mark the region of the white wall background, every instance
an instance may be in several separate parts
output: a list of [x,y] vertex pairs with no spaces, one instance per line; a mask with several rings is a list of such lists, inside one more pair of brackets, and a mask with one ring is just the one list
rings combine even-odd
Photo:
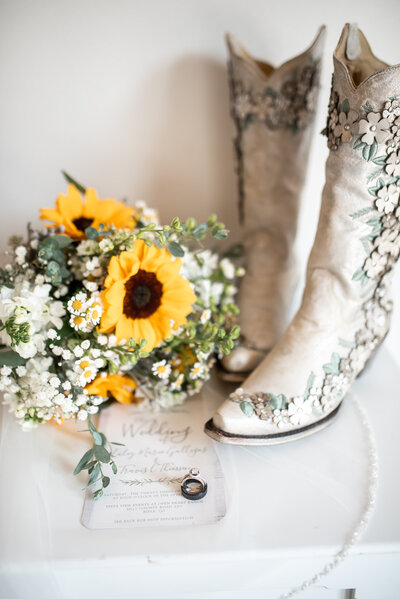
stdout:
[[[329,92],[333,50],[345,21],[356,21],[365,32],[377,56],[393,64],[400,62],[399,26],[400,0],[381,0],[378,4],[362,0],[325,2],[318,0],[146,0],[0,0],[0,172],[1,190],[0,249],[4,249],[7,237],[14,232],[22,233],[27,219],[37,223],[38,208],[51,206],[58,193],[66,189],[60,170],[65,169],[85,185],[96,187],[102,196],[145,200],[159,209],[163,218],[195,216],[200,220],[213,211],[236,233],[236,183],[233,169],[232,128],[229,116],[223,33],[230,30],[256,55],[277,65],[308,46],[320,24],[325,23],[328,29],[319,112],[298,240],[300,253],[305,262],[312,240],[317,218],[327,152],[325,139],[317,133],[324,125]],[[388,342],[399,359],[400,353],[400,272],[396,272],[395,291],[397,301],[394,324]]]

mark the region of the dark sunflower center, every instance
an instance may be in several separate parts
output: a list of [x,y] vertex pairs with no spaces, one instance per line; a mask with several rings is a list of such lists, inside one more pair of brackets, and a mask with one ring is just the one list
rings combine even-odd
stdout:
[[89,228],[93,222],[94,219],[84,217],[81,217],[77,218],[72,221],[76,228],[81,231],[84,232],[88,226]]
[[142,270],[139,270],[136,274],[129,279],[125,284],[125,296],[123,304],[123,313],[129,318],[146,318],[153,314],[161,304],[161,300],[163,287],[155,273]]

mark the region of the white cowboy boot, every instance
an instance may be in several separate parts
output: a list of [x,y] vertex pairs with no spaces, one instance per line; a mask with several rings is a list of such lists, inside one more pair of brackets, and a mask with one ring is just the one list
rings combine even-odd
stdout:
[[319,69],[325,28],[321,28],[309,49],[275,69],[267,63],[254,59],[228,35],[227,42],[230,55],[229,71],[230,75],[232,115],[237,131],[235,143],[239,189],[239,214],[242,227],[242,242],[245,250],[246,274],[241,284],[239,300],[242,337],[240,346],[222,360],[221,378],[237,382],[242,381],[257,365],[274,345],[286,326],[288,310],[298,278],[298,272],[293,252],[293,246],[296,234],[300,198],[305,178],[319,87]]
[[326,178],[317,233],[309,259],[305,289],[300,309],[276,346],[245,382],[220,408],[206,427],[209,435],[223,442],[242,444],[276,444],[308,435],[326,426],[337,412],[346,392],[383,340],[389,329],[392,304],[389,298],[391,272],[400,252],[400,66],[389,66],[373,56],[365,36],[353,26],[346,25],[334,55],[334,74],[326,133],[330,150],[326,165]]

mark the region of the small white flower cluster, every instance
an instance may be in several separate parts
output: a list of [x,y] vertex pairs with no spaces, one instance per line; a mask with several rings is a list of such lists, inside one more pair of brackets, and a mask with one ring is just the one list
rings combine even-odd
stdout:
[[151,208],[147,206],[146,202],[142,201],[138,201],[135,205],[135,215],[137,219],[141,221],[145,225],[152,223],[159,224],[159,216],[157,210]]
[[83,420],[87,418],[88,413],[97,413],[98,407],[93,404],[92,398],[83,392],[74,395],[71,391],[73,387],[69,381],[62,382],[59,377],[49,371],[53,362],[51,357],[36,357],[27,361],[26,365],[17,367],[12,369],[5,366],[0,369],[0,390],[4,391],[4,402],[9,405],[15,416],[25,430],[35,427],[40,422],[52,420],[59,423],[66,419],[77,417]]
[[89,333],[99,324],[103,311],[101,299],[99,293],[94,293],[89,296],[85,291],[80,291],[71,297],[67,304],[67,308],[71,316],[70,315],[69,323],[72,328],[79,332]]
[[0,342],[13,348],[22,358],[33,358],[38,353],[43,353],[47,336],[47,331],[51,326],[60,329],[63,325],[62,318],[65,314],[65,310],[61,301],[56,301],[50,296],[51,284],[33,284],[20,276],[14,283],[14,288],[3,286],[0,290]]
[[[0,341],[11,350],[12,360],[13,366],[0,368],[0,391],[4,391],[4,399],[25,430],[49,419],[58,422],[71,418],[83,420],[98,411],[100,404],[107,400],[88,391],[94,380],[93,390],[97,388],[98,378],[128,372],[139,381],[142,371],[147,372],[147,386],[152,388],[154,403],[167,407],[180,403],[199,390],[208,377],[215,358],[214,351],[219,342],[219,332],[231,325],[229,318],[236,313],[232,307],[236,290],[234,279],[244,273],[227,258],[221,259],[211,250],[191,251],[185,246],[180,274],[189,281],[197,298],[187,322],[177,329],[172,325],[173,334],[145,358],[143,346],[133,344],[130,340],[118,340],[114,334],[99,334],[98,330],[104,310],[101,295],[111,257],[133,249],[139,233],[146,242],[155,242],[157,235],[153,226],[143,233],[144,226],[159,225],[157,212],[140,202],[135,205],[135,217],[139,225],[135,230],[111,228],[92,233],[93,239],[70,240],[61,229],[46,234],[30,230],[28,243],[22,244],[17,238],[12,242],[13,263],[0,270]],[[165,235],[166,243],[181,243],[178,234]]]
[[151,368],[153,376],[156,380],[152,390],[154,398],[159,405],[163,407],[168,407],[182,403],[188,395],[192,395],[198,392],[204,383],[210,376],[210,371],[215,361],[212,353],[204,353],[197,350],[194,344],[190,344],[187,348],[187,355],[182,355],[176,352],[166,352],[168,357],[153,363]]
[[213,305],[224,305],[232,302],[237,292],[237,288],[232,282],[236,277],[240,277],[244,275],[244,268],[238,268],[227,258],[223,258],[220,262],[218,255],[208,250],[204,250],[199,252],[191,252],[187,251],[182,259],[183,264],[181,274],[191,282],[197,297],[205,308],[209,308]]

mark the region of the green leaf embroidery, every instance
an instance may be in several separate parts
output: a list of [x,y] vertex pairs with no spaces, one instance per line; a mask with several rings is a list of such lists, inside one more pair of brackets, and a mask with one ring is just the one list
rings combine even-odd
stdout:
[[376,140],[374,140],[374,142],[370,145],[365,145],[365,146],[362,151],[363,157],[366,161],[370,161],[376,154],[378,147]]
[[376,164],[380,166],[383,166],[386,162],[386,156],[378,156],[373,159],[374,164]]
[[369,278],[368,276],[364,271],[363,276],[361,279],[361,285],[364,286],[368,283],[370,279]]
[[311,372],[308,378],[306,388],[304,394],[304,400],[305,402],[308,398],[310,394],[310,390],[312,387],[314,383],[316,376],[314,372]]
[[265,90],[264,93],[265,96],[271,96],[272,98],[276,98],[277,96],[277,91],[272,88],[268,86]]
[[353,146],[354,149],[362,149],[367,145],[366,143],[361,141],[361,137],[357,140],[356,140]]
[[286,409],[289,403],[285,395],[281,394],[277,395],[270,393],[269,396],[269,405],[273,410],[277,409],[279,410]]
[[353,342],[352,342],[345,340],[341,338],[339,338],[338,341],[341,346],[347,348],[353,348],[357,345]]
[[251,417],[254,413],[254,408],[252,403],[248,401],[241,401],[240,403],[240,407],[242,411],[247,417]]
[[366,101],[366,102],[362,107],[363,111],[367,114],[373,111],[373,109],[369,102],[370,101]]
[[365,251],[367,255],[369,255],[371,250],[370,243],[369,235],[365,237],[361,238],[361,242]]
[[354,273],[352,277],[352,280],[356,281],[361,280],[364,274],[364,272],[362,268],[358,268]]
[[372,181],[381,174],[382,174],[383,170],[384,169],[380,168],[372,172],[366,179],[367,183],[369,183]]
[[326,374],[338,375],[339,373],[340,356],[336,353],[332,353],[331,359],[330,363],[323,365],[323,369]]
[[350,107],[348,99],[346,98],[343,102],[341,106],[338,109],[338,111],[345,112],[345,113],[347,116],[350,109]]
[[361,209],[349,215],[352,219],[356,219],[361,217],[367,214],[372,211],[373,211],[373,208],[371,207],[368,207]]

